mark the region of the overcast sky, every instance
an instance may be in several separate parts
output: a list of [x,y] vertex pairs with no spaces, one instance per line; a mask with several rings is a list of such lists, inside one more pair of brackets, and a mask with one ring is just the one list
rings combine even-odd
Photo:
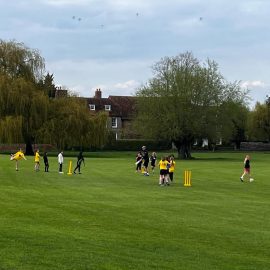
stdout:
[[264,102],[266,95],[270,95],[270,1],[266,0],[138,0],[9,0],[0,0],[0,38],[4,40],[15,40],[23,43],[32,49],[38,49],[45,60],[47,71],[54,74],[55,83],[60,86],[65,86],[85,97],[92,97],[96,88],[101,88],[104,97],[111,95],[133,95],[137,88],[148,81],[152,75],[151,66],[165,56],[173,56],[190,50],[201,62],[209,58],[217,62],[224,77],[229,81],[241,81],[243,86],[250,88],[250,94],[253,99],[251,105],[257,101]]

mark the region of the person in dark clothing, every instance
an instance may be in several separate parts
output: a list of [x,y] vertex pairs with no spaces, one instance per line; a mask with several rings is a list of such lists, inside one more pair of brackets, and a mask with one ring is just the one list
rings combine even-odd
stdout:
[[44,152],[43,158],[45,167],[45,172],[50,172],[48,171],[49,167],[49,163],[48,159],[47,152]]
[[143,158],[141,153],[140,150],[137,154],[136,159],[136,164],[135,162],[136,168],[136,172],[141,172],[142,162]]
[[81,151],[78,156],[77,159],[77,164],[76,168],[75,168],[73,173],[76,174],[76,170],[78,169],[79,174],[81,174],[80,170],[81,168],[81,164],[83,161],[84,165],[85,166],[83,154],[83,152]]
[[145,176],[149,176],[148,169],[149,160],[149,156],[148,152],[146,148],[146,146],[142,146],[142,154],[143,160],[144,174]]
[[151,164],[152,173],[154,173],[154,168],[155,170],[157,156],[155,152],[153,152],[150,158]]

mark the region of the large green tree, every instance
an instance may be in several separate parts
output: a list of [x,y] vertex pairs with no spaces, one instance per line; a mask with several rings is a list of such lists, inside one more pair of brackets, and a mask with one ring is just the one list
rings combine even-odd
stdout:
[[231,116],[226,104],[233,103],[243,104],[245,100],[245,93],[242,92],[238,82],[228,83],[221,74],[218,69],[218,65],[213,61],[208,60],[201,64],[190,51],[173,57],[166,57],[162,59],[153,66],[153,78],[145,85],[138,90],[136,94],[138,98],[137,106],[138,110],[137,121],[137,128],[141,130],[145,137],[169,140],[178,148],[179,157],[184,158],[191,158],[191,147],[197,138],[208,138],[208,140],[215,142],[221,138],[225,133],[227,138],[232,131],[230,127],[223,125]]
[[8,41],[0,40],[0,73],[5,75],[13,79],[22,78],[27,81],[35,82],[35,83],[39,81],[43,76],[45,67],[45,63],[38,50],[31,49],[26,46],[22,43],[14,41]]
[[37,140],[40,141],[56,145],[59,150],[63,149],[67,147],[78,146],[82,148],[91,146],[98,147],[104,145],[107,139],[107,130],[106,128],[107,114],[103,113],[99,114],[91,115],[88,108],[87,109],[86,101],[82,99],[74,97],[66,97],[68,98],[55,99],[50,101],[51,104],[48,119],[41,126],[38,133]]
[[48,108],[48,99],[37,86],[38,81],[42,78],[45,66],[44,61],[37,50],[33,50],[25,46],[24,44],[13,41],[5,42],[7,41],[0,40],[0,136],[3,142],[13,143],[25,141],[26,145],[26,154],[33,154],[32,144],[37,130],[40,124],[46,119]]

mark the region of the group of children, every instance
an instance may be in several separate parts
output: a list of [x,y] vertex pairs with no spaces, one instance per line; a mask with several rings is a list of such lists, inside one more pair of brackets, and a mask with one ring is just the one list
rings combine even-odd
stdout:
[[[162,186],[166,186],[170,185],[173,181],[174,174],[175,168],[175,162],[174,157],[175,156],[171,155],[167,157],[162,157],[158,164],[159,168],[159,185]],[[136,172],[142,172],[144,176],[149,176],[148,165],[150,160],[151,169],[151,172],[154,174],[155,169],[157,161],[157,157],[156,152],[152,152],[152,153],[149,159],[148,152],[145,146],[143,146],[141,151],[138,152],[136,158]]]
[[148,154],[142,153],[140,150],[137,154],[136,159],[136,164],[135,162],[136,168],[136,172],[142,172],[144,176],[149,176],[149,172],[148,168],[149,162],[150,160],[151,170],[153,174],[156,166],[156,161],[157,157],[155,152],[152,153],[149,159]]
[[[162,157],[158,164],[160,172],[159,177],[159,185],[162,186],[166,185],[164,186],[170,185],[173,181],[174,174],[175,168],[175,162],[174,157],[175,156],[171,155],[167,157]],[[148,167],[149,162],[150,160],[152,174],[154,172],[156,165],[157,156],[155,152],[153,152],[149,159],[148,152],[145,146],[143,146],[141,151],[138,152],[136,158],[136,172],[142,172],[144,176],[149,176]],[[248,155],[247,154],[244,160],[244,171],[240,178],[240,179],[243,183],[244,179],[244,178],[248,177],[248,181],[251,182],[255,180],[251,177],[250,168],[250,156]]]
[[159,185],[162,186],[170,185],[173,181],[174,177],[175,163],[174,157],[172,154],[171,156],[165,157],[165,156],[161,158],[161,159],[159,162],[160,174],[159,181]]
[[[159,186],[170,185],[173,181],[174,174],[175,168],[175,162],[174,157],[175,156],[171,155],[167,157],[162,157],[158,164],[160,172],[159,177]],[[145,145],[143,146],[141,151],[138,152],[136,158],[136,172],[142,172],[144,176],[149,176],[148,166],[150,160],[151,168],[151,172],[154,173],[156,165],[157,157],[156,153],[154,151],[149,158],[148,152]],[[250,171],[250,156],[246,155],[244,162],[244,171],[240,178],[243,183],[245,175],[249,177],[249,182],[252,182],[254,180],[251,176]],[[14,154],[10,154],[10,160],[15,161],[15,166],[17,172],[18,170],[18,162],[22,159],[27,160],[21,148],[19,151]],[[80,175],[81,164],[84,163],[84,158],[81,150],[77,158],[77,165],[72,173],[76,174],[77,169]],[[34,169],[36,172],[40,170],[40,157],[39,150],[36,150],[34,160],[35,164]],[[59,173],[63,173],[62,169],[64,160],[63,151],[61,151],[58,155]],[[47,153],[45,151],[43,157],[45,172],[49,172],[49,163]]]
[[[10,159],[11,161],[15,161],[15,168],[17,172],[19,168],[18,169],[19,161],[22,159],[27,160],[22,150],[23,149],[19,149],[19,151],[14,154],[12,154],[10,155]],[[34,160],[35,166],[34,164],[34,169],[36,172],[40,170],[40,157],[39,150],[37,149],[34,156]],[[48,159],[47,152],[44,152],[43,159],[44,160],[45,172],[49,172],[49,163]]]
[[[10,155],[10,159],[11,161],[15,161],[15,167],[16,171],[18,171],[18,167],[19,161],[20,160],[22,159],[27,160],[21,148],[19,151],[14,154],[12,154]],[[79,174],[81,174],[81,165],[83,162],[85,166],[82,150],[78,155],[77,160],[77,164],[73,172],[75,175],[78,169]],[[38,148],[35,152],[34,160],[35,166],[34,164],[34,169],[37,173],[40,169],[40,159],[41,157],[39,153],[39,149]],[[63,166],[64,160],[63,151],[61,151],[58,155],[59,173],[63,174]],[[49,162],[47,154],[47,152],[44,152],[43,157],[44,164],[44,168],[45,172],[49,172]]]

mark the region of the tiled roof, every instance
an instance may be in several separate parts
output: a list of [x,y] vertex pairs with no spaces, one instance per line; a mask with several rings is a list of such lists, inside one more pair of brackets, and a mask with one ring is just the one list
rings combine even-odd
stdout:
[[131,118],[133,114],[135,111],[135,101],[136,97],[128,96],[110,96],[107,98],[99,98],[95,97],[91,98],[86,98],[88,106],[91,104],[95,105],[95,110],[98,111],[104,111],[105,105],[111,105],[111,111],[108,111],[110,116],[126,118]]
[[87,104],[94,104],[96,108],[96,110],[104,110],[104,106],[107,105],[112,105],[112,102],[107,98],[86,98],[87,102]]
[[112,113],[116,116],[120,116],[123,118],[131,118],[135,111],[135,99],[137,98],[130,96],[109,96],[108,99],[112,101]]

